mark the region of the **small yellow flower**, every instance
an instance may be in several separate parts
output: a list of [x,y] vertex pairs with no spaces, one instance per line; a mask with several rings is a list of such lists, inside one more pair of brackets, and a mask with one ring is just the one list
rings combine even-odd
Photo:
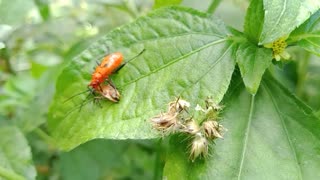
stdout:
[[285,50],[287,46],[286,40],[288,37],[289,36],[284,36],[271,43],[265,44],[264,47],[268,48],[272,48],[273,52],[273,58],[277,60],[278,62],[282,58],[286,60],[288,60],[290,58],[290,54]]

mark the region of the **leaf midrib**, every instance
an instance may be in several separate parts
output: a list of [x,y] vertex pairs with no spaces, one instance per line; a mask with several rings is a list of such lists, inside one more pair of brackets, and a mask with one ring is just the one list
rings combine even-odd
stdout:
[[179,58],[174,59],[160,67],[153,70],[148,73],[137,78],[121,86],[118,87],[121,88],[122,88],[136,82],[157,72],[173,64],[178,62],[183,59],[184,59],[189,56],[193,55],[193,54],[211,46],[214,45],[227,41],[227,38],[223,38],[225,39],[220,39],[207,44],[207,45],[201,47],[184,55],[179,57]]
[[189,84],[191,84],[191,85],[187,87],[182,91],[181,90],[180,95],[188,89],[196,84],[205,76],[219,63],[231,48],[234,44],[230,44],[230,45],[220,57],[210,66],[208,70],[201,75],[195,82]]
[[319,45],[315,43],[309,39],[303,39],[316,47],[320,48],[320,45]]
[[[167,39],[190,35],[202,35],[215,37],[220,38],[226,38],[227,34],[221,35],[223,34],[214,33],[196,32],[184,32],[186,33],[177,34],[170,36],[166,36],[154,37],[143,39],[142,40],[136,39],[136,41],[128,42],[130,43],[124,43],[120,46],[129,47],[134,44],[139,44],[156,40],[158,41],[159,40]],[[119,36],[118,34],[117,36]]]
[[246,133],[245,135],[244,144],[242,150],[241,159],[239,167],[238,178],[236,179],[240,180],[241,178],[241,176],[244,164],[244,160],[246,153],[248,140],[252,118],[254,107],[254,101],[255,97],[256,96],[252,95],[251,96],[250,110],[249,112],[248,121],[245,133]]
[[275,28],[277,28],[282,17],[283,16],[286,9],[287,4],[287,0],[284,0],[284,3],[282,7],[283,7],[283,8],[277,19],[277,21],[271,30],[267,31],[269,32],[273,32]]
[[313,33],[306,33],[298,35],[292,36],[290,38],[289,43],[292,42],[299,41],[304,39],[313,38],[320,38],[320,32],[317,32]]
[[[179,37],[190,35],[203,35],[212,37],[221,38],[220,40],[224,40],[226,41],[228,40],[227,35],[223,36],[220,34],[215,33],[209,34],[211,33],[197,32],[188,32],[184,33],[178,34],[172,36],[154,37],[133,42],[121,44],[121,46],[131,46],[135,44],[144,44],[144,43],[157,40],[157,41],[167,39]],[[81,65],[83,66],[77,66],[73,67],[73,71],[75,68],[77,71],[78,72],[82,72],[80,73],[82,77],[84,76],[88,76],[88,79],[91,78],[91,74],[87,72],[82,71],[83,69],[84,64]],[[79,62],[78,58],[83,60],[83,57],[84,53],[81,54],[75,57],[73,61],[75,62]],[[119,88],[126,86],[130,84],[130,82],[122,86],[119,86]],[[91,61],[86,60],[85,63],[90,63]],[[106,55],[104,54],[102,57],[103,57]],[[111,53],[110,51],[108,54]],[[94,60],[93,62],[95,62]],[[85,77],[84,79],[86,79]]]

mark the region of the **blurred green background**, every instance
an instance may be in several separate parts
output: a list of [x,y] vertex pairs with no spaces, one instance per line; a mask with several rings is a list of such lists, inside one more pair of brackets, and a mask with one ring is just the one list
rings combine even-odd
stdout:
[[[70,152],[60,152],[55,146],[47,131],[46,124],[46,115],[55,90],[55,81],[63,67],[73,58],[85,49],[93,42],[113,29],[123,24],[131,22],[155,8],[153,0],[23,0],[0,0],[0,127],[9,125],[18,127],[26,137],[32,152],[32,158],[37,170],[37,179],[61,179],[70,180],[103,179],[161,179],[162,169],[164,162],[165,151],[159,140],[137,141],[125,141],[95,140],[82,145]],[[314,109],[320,112],[320,95],[319,91],[320,83],[320,64],[319,57],[312,56],[303,51],[293,48],[289,48],[293,55],[293,61],[274,67],[274,72],[278,75],[278,79]],[[248,2],[244,0],[226,0],[221,2],[215,14],[224,20],[226,24],[241,31]],[[185,0],[180,4],[204,11],[208,10],[211,0],[201,0],[201,4],[195,0]]]

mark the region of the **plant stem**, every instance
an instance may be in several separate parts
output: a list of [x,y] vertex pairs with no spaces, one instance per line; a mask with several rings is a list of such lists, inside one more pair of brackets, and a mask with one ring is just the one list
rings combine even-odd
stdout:
[[210,5],[207,10],[207,13],[212,14],[213,14],[218,6],[221,2],[223,0],[212,0],[211,4]]
[[0,166],[0,177],[2,177],[9,180],[25,180],[25,178],[20,175],[19,175],[12,171],[7,169]]
[[304,88],[305,81],[307,77],[307,69],[309,64],[310,58],[310,53],[307,53],[304,59],[300,59],[300,61],[298,63],[298,73],[297,71],[298,75],[297,82],[296,94],[300,97],[302,97]]

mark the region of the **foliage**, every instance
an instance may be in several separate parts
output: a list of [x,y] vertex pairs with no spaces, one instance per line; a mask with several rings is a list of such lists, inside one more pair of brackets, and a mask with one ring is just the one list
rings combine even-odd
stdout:
[[[319,110],[319,57],[310,54],[319,55],[320,3],[315,0],[286,0],[229,1],[225,2],[218,0],[208,1],[206,12],[179,5],[181,1],[156,0],[154,4],[144,1],[120,1],[104,0],[68,2],[72,5],[40,0],[30,1],[0,1],[0,84],[0,134],[4,137],[0,142],[0,178],[11,179],[35,179],[37,169],[37,179],[61,178],[66,179],[99,179],[103,178],[158,179],[165,177],[169,179],[255,179],[318,179],[320,138]],[[225,107],[217,120],[227,129],[222,139],[210,141],[208,156],[193,161],[189,160],[191,135],[181,136],[162,134],[152,128],[150,119],[166,111],[168,103],[179,97],[191,103],[203,105],[206,98],[211,97],[214,104],[221,104]],[[143,53],[110,77],[121,94],[121,99],[117,104],[103,99],[100,105],[88,100],[86,90],[97,61],[107,54],[118,51],[122,53],[126,62],[144,49]],[[247,7],[243,28],[232,28],[234,23],[223,17],[232,15],[224,3],[234,4],[238,7]],[[190,109],[187,113],[196,118],[196,109]],[[215,17],[223,10],[222,19]],[[241,21],[237,14],[233,21]]]

